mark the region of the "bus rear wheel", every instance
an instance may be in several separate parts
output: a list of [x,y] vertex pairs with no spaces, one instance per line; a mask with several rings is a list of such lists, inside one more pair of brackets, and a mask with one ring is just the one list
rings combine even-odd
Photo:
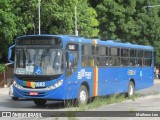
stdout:
[[78,101],[77,99],[78,105],[86,105],[88,101],[88,91],[86,87],[87,86],[81,85],[78,96]]
[[36,105],[41,106],[46,104],[47,100],[43,99],[35,99],[34,102]]
[[133,82],[131,81],[130,81],[128,86],[128,90],[127,95],[129,97],[134,95],[135,90],[135,86]]

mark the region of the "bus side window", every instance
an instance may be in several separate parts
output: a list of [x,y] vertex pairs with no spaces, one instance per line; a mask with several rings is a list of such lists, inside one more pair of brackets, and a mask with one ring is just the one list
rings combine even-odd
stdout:
[[108,54],[109,50],[108,47],[104,46],[97,46],[96,49],[96,65],[101,67],[105,67],[109,65],[109,59]]
[[95,57],[94,59],[95,51],[95,46],[88,45],[86,44],[87,45],[82,45],[82,66],[85,67],[94,67],[95,63],[94,65],[95,61]]
[[143,50],[137,50],[137,66],[143,66]]
[[71,75],[77,68],[78,64],[78,52],[76,51],[70,51],[66,52],[66,62],[67,66],[66,64],[67,68],[67,76]]
[[66,65],[67,69],[66,73],[67,71],[66,76],[69,76],[74,73],[77,68],[78,64],[78,54],[79,50],[78,52],[79,48],[79,45],[74,43],[70,43],[67,45],[66,58]]
[[121,62],[120,61],[120,48],[112,47],[111,48],[110,54],[111,56],[111,62],[112,66],[120,66]]
[[89,66],[93,67],[94,65],[94,58],[90,56],[88,58],[88,64],[85,66]]
[[74,57],[72,52],[68,52],[68,61],[67,59],[68,63],[69,68],[74,66]]
[[137,62],[137,61],[136,58],[137,60],[136,55],[136,49],[131,49],[130,52],[130,66],[136,66]]

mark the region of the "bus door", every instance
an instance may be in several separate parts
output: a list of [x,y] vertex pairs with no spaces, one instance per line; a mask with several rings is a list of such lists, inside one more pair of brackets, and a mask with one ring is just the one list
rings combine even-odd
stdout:
[[76,70],[78,69],[79,55],[79,45],[75,43],[68,43],[66,47],[65,57],[66,61],[66,75],[68,86],[67,90],[70,90],[65,92],[69,93],[67,95],[67,96],[70,100],[71,97],[71,99],[75,97],[76,97],[78,89],[77,84],[78,83],[77,79],[77,75]]

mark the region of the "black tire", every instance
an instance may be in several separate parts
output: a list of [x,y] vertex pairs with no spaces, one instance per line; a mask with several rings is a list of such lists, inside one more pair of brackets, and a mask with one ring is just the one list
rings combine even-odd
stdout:
[[12,97],[12,100],[18,100],[20,98],[16,97]]
[[133,82],[131,81],[130,80],[128,87],[127,97],[133,96],[135,92],[135,86]]
[[47,100],[43,99],[35,99],[34,102],[37,106],[42,106],[46,104]]
[[86,87],[87,86],[81,85],[78,95],[78,100],[77,101],[78,105],[86,105],[88,101],[88,95],[89,97],[88,91]]

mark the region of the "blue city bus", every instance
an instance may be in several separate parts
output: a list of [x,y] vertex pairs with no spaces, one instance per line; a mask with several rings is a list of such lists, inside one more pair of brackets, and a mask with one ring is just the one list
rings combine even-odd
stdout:
[[[32,99],[36,105],[44,105],[49,100],[77,100],[77,104],[86,104],[89,98],[92,98],[98,96],[103,96],[112,94],[125,93],[129,96],[133,95],[135,90],[140,90],[152,86],[154,82],[154,51],[153,47],[149,46],[138,45],[129,43],[124,43],[114,40],[110,40],[104,41],[97,39],[88,39],[81,37],[65,35],[45,35],[28,35],[19,37],[15,39],[15,45],[11,46],[8,53],[8,58],[10,62],[14,63],[14,71],[13,75],[14,77],[12,99],[17,99],[21,98],[26,99]],[[14,62],[11,58],[12,54],[14,54]],[[14,53],[12,53],[14,47],[15,48]]]

